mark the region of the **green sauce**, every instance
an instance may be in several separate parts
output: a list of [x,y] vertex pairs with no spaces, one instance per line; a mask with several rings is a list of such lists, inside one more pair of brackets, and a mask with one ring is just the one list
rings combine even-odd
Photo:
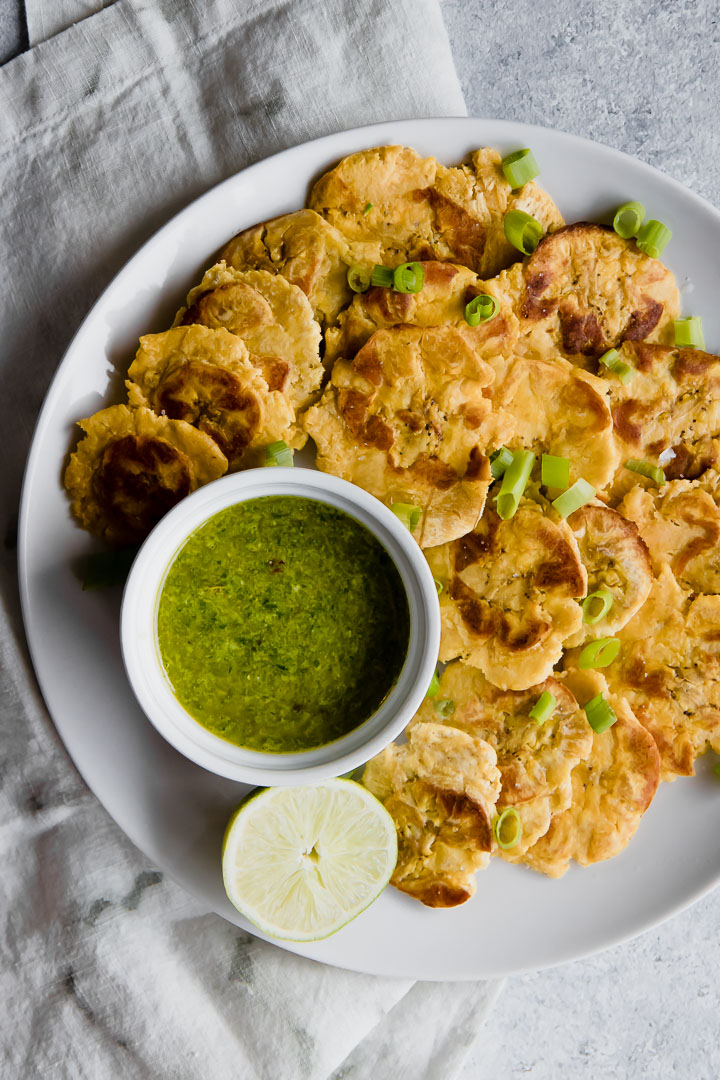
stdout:
[[378,708],[397,680],[405,659],[409,638],[409,610],[402,579],[389,554],[368,530],[348,515],[323,503],[295,496],[269,496],[240,503],[213,516],[185,542],[168,571],[157,608],[157,637],[164,668],[178,700],[199,723],[215,734],[241,747],[274,752],[296,752],[327,744],[356,728]]

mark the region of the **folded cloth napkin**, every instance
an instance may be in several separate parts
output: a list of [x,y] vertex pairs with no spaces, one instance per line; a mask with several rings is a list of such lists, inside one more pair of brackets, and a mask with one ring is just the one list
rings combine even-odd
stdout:
[[29,44],[33,46],[49,39],[72,25],[109,6],[114,0],[25,0],[25,11]]
[[78,22],[0,69],[0,219],[5,242],[0,274],[3,303],[0,369],[0,524],[5,540],[0,560],[0,839],[3,922],[0,932],[0,978],[6,1014],[0,1037],[0,1074],[4,1077],[140,1078],[278,1080],[452,1079],[481,1025],[500,984],[416,984],[343,972],[288,954],[209,914],[138,854],[83,784],[60,746],[34,682],[20,622],[13,536],[23,466],[43,394],[67,344],[94,299],[134,249],[176,210],[211,185],[269,153],[335,129],[400,116],[461,114],[464,107],[436,0],[324,0],[194,0],[121,0],[86,18],[102,2],[27,0],[31,28],[41,20],[50,34],[64,26],[44,19],[53,6]]

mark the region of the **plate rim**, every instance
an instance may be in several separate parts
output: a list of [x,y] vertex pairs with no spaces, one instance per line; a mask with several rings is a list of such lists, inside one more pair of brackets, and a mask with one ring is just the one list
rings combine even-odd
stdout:
[[[639,174],[657,179],[714,220],[720,230],[720,211],[706,199],[657,167],[626,152],[592,139],[546,125],[530,124],[521,121],[479,116],[442,116],[389,120],[332,132],[285,148],[252,163],[220,181],[189,202],[151,233],[115,273],[88,310],[68,344],[48,386],[31,435],[29,452],[23,472],[18,521],[18,579],[22,620],[35,678],[40,689],[45,707],[66,754],[88,788],[125,835],[144,856],[159,865],[163,872],[197,901],[197,897],[163,860],[148,854],[143,841],[119,822],[107,807],[101,793],[77,763],[47,702],[50,696],[30,612],[29,511],[33,481],[40,457],[40,444],[65,375],[71,366],[76,342],[112,290],[148,248],[173,229],[184,215],[191,214],[203,200],[217,197],[223,187],[233,185],[240,176],[250,176],[282,158],[291,159],[311,148],[318,149],[344,139],[370,146],[383,144],[372,137],[374,133],[391,132],[396,126],[411,134],[447,124],[472,131],[475,126],[490,129],[493,138],[513,138],[514,132],[548,132],[566,142],[571,147],[599,149],[619,161],[629,162]],[[582,949],[570,949],[553,959],[533,965],[512,964],[478,974],[469,973],[453,974],[444,973],[381,971],[375,966],[358,964],[350,968],[331,957],[315,957],[299,943],[277,941],[264,935],[252,925],[247,926],[249,933],[285,950],[337,968],[386,977],[409,978],[427,981],[470,981],[545,970],[571,961],[584,959],[653,930],[708,895],[720,885],[720,862],[713,876],[642,924],[605,937],[603,941]],[[337,159],[328,154],[328,164]],[[222,912],[216,911],[219,917],[228,921]]]

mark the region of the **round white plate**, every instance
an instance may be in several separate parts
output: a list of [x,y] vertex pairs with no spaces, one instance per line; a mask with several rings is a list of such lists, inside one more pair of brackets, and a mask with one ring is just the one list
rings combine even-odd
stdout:
[[[665,258],[683,289],[685,314],[702,314],[708,348],[720,349],[720,305],[716,302],[720,268],[720,215],[702,200],[652,168],[615,151],[569,135],[515,123],[461,118],[393,122],[334,135],[286,151],[251,167],[207,193],[174,218],[136,254],[101,297],[76,335],[51,386],[36,430],[23,491],[20,534],[20,572],[24,617],[35,667],[47,705],[64,742],[87,783],[135,844],[190,892],[228,920],[255,933],[227,901],[222,887],[220,849],[224,823],[247,789],[194,766],[163,741],[136,704],[123,671],[118,635],[119,592],[82,592],[72,571],[73,562],[91,548],[88,536],[72,523],[60,478],[77,421],[116,399],[140,333],[163,330],[215,251],[240,228],[304,205],[310,181],[343,155],[373,145],[403,143],[451,165],[475,147],[491,144],[504,153],[530,145],[543,171],[540,179],[568,220],[607,220],[608,211],[631,198],[643,201],[650,215],[671,225],[674,235]],[[469,979],[533,969],[576,958],[641,932],[700,897],[720,879],[720,787],[704,760],[696,777],[663,785],[630,846],[618,857],[588,869],[574,868],[559,882],[498,861],[478,876],[477,896],[459,909],[433,912],[389,887],[374,905],[334,937],[314,944],[284,947],[326,963],[370,973],[438,980]]]

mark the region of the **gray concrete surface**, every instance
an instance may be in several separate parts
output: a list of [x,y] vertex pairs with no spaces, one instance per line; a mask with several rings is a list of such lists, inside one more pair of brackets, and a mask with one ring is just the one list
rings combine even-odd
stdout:
[[27,43],[25,28],[24,14],[22,0],[0,0],[0,64],[4,63],[26,47]]

